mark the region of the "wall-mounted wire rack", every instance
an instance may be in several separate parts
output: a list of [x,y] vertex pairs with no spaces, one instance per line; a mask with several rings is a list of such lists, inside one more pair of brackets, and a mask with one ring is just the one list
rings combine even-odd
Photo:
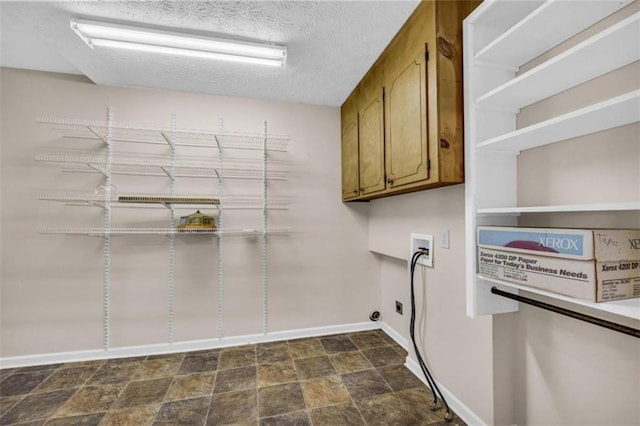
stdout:
[[[225,159],[223,170],[218,167],[216,158],[203,159],[202,157],[176,156],[173,166],[170,158],[157,155],[141,155],[137,153],[120,153],[111,157],[111,175],[156,176],[174,178],[182,177],[197,178],[236,179],[252,179],[263,180],[262,161],[246,159]],[[35,157],[37,161],[60,167],[63,171],[72,172],[85,172],[106,174],[106,159],[93,152],[73,151],[75,152],[38,152]],[[266,180],[287,180],[289,175],[287,164],[269,161]]]
[[[37,123],[48,125],[63,138],[80,141],[101,141],[103,146],[98,151],[85,148],[76,150],[50,150],[37,153],[34,160],[58,167],[65,172],[100,173],[105,179],[100,191],[92,192],[51,191],[39,194],[39,200],[61,202],[71,206],[94,206],[104,210],[104,227],[44,227],[39,230],[41,234],[71,235],[100,237],[104,239],[103,295],[103,346],[106,351],[110,346],[110,316],[111,236],[142,235],[158,235],[169,237],[168,318],[168,343],[173,344],[176,238],[214,237],[218,241],[217,248],[217,333],[219,338],[224,337],[223,307],[224,285],[224,237],[250,237],[262,239],[263,333],[267,332],[268,285],[267,236],[288,235],[292,230],[282,227],[268,227],[267,210],[288,210],[290,202],[287,198],[268,198],[267,181],[286,181],[289,176],[288,162],[268,158],[271,151],[287,152],[289,137],[268,134],[266,121],[263,134],[224,132],[221,119],[217,131],[177,128],[174,114],[171,118],[171,125],[165,128],[114,124],[109,106],[106,121],[80,120],[57,118],[36,118]],[[170,216],[167,227],[111,227],[112,208],[148,208],[169,209]],[[113,175],[154,176],[169,178],[170,192],[166,194],[117,194],[112,182]],[[217,211],[217,229],[176,229],[176,209],[213,206]],[[236,209],[256,209],[262,211],[262,228],[224,228],[224,211]],[[209,178],[217,180],[216,194],[180,194],[176,192],[176,181],[180,178]],[[262,181],[261,195],[224,196],[224,179],[249,179]],[[142,144],[161,145],[169,148],[169,154],[123,151],[121,145]],[[260,152],[259,158],[244,155],[233,157],[235,150],[252,150]],[[186,148],[212,148],[209,155],[200,150],[194,155],[185,155]],[[134,197],[124,201],[121,197]]]
[[241,133],[205,130],[199,129],[186,129],[138,126],[121,123],[113,123],[91,120],[77,120],[61,118],[50,118],[42,117],[35,120],[39,123],[49,125],[63,137],[90,140],[99,140],[107,144],[115,142],[122,142],[168,145],[176,147],[205,147],[221,150],[226,148],[233,149],[246,149],[262,151],[265,143],[267,151],[287,151],[289,137],[280,135],[267,135],[265,140],[265,135],[252,133]]

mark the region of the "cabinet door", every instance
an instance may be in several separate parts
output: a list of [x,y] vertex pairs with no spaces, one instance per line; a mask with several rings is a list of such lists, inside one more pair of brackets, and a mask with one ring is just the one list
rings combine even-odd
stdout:
[[404,55],[389,55],[389,75],[385,78],[386,84],[386,129],[387,133],[386,154],[387,182],[391,188],[429,179],[429,168],[427,106],[426,49],[410,56]]
[[358,150],[358,116],[356,106],[356,98],[353,94],[342,106],[342,150],[342,196],[343,200],[351,199],[359,196],[359,173]]
[[359,92],[359,152],[360,168],[359,173],[361,194],[366,195],[382,191],[386,188],[385,178],[384,125],[384,115],[382,77],[380,68],[374,67],[362,81]]

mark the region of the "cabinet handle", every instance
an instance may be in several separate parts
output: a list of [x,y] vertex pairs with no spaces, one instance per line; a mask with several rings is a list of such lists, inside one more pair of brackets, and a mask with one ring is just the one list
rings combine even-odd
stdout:
[[358,194],[359,192],[357,188],[353,190],[353,194]]
[[387,181],[386,181],[389,185],[393,185],[394,180],[392,179],[394,178],[387,178]]

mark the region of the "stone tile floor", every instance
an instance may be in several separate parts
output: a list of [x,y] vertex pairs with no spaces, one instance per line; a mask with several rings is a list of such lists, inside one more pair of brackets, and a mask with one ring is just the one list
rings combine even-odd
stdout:
[[465,425],[456,415],[451,423],[443,422],[444,410],[430,411],[431,392],[403,366],[406,352],[381,330],[175,354],[0,370],[0,425],[154,425],[158,424],[185,425],[335,425]]

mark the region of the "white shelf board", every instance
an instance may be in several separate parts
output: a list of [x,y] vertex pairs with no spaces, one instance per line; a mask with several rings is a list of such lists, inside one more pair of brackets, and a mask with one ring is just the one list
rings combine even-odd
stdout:
[[495,27],[506,30],[514,24],[531,13],[537,8],[545,2],[542,0],[530,0],[524,1],[502,0],[484,0],[467,18],[468,22],[486,27]]
[[551,213],[574,212],[586,212],[609,211],[640,211],[640,202],[629,202],[627,203],[614,203],[592,204],[561,205],[539,206],[517,207],[483,208],[477,209],[477,215],[517,215],[525,213]]
[[640,59],[640,11],[627,18],[532,69],[479,97],[475,101],[477,107],[490,108],[503,108],[516,110],[585,82],[636,61]]
[[486,140],[477,144],[475,149],[491,149],[520,151],[545,145],[568,139],[585,135],[640,121],[640,89],[632,92],[591,105],[515,131]]
[[618,315],[636,320],[640,320],[640,298],[628,299],[605,302],[597,303],[570,297],[530,287],[485,277],[478,275],[477,278],[505,286],[556,299],[566,302],[600,311]]
[[549,0],[533,11],[481,50],[475,56],[475,60],[508,67],[518,67],[601,20],[603,16],[607,16],[627,5],[632,0],[616,1],[581,1]]

